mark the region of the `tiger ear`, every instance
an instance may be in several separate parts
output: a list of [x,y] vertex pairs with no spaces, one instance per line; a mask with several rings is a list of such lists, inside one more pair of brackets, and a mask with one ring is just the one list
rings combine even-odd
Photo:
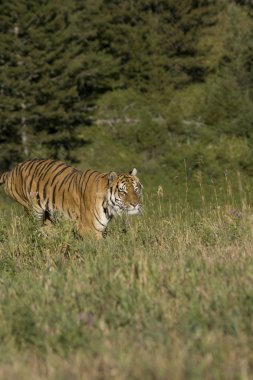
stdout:
[[129,172],[130,175],[136,176],[137,174],[137,169],[135,168],[133,168],[132,171]]
[[111,172],[108,174],[109,184],[111,184],[117,177],[117,173],[115,172]]

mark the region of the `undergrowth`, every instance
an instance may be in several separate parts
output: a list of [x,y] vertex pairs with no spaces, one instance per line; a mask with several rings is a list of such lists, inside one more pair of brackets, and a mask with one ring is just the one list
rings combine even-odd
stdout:
[[243,202],[236,204],[206,204],[194,209],[186,202],[172,204],[161,191],[144,199],[145,211],[143,217],[133,217],[126,229],[124,220],[118,219],[110,223],[110,234],[106,240],[78,239],[73,232],[73,222],[61,221],[47,231],[38,230],[31,219],[10,205],[3,205],[0,222],[0,379],[7,379],[118,379],[250,379],[253,369],[252,347],[253,343],[253,266],[252,257],[253,235],[253,215],[251,206]]

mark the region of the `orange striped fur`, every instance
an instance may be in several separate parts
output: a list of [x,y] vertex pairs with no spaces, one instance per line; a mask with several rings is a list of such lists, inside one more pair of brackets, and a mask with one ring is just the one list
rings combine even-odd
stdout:
[[93,232],[97,237],[106,236],[107,226],[112,217],[123,213],[130,214],[139,214],[141,210],[141,190],[142,186],[139,180],[136,176],[138,170],[134,169],[128,174],[118,174],[114,172],[106,173],[102,173],[92,170],[82,171],[78,170],[63,162],[49,159],[34,159],[23,162],[17,165],[11,170],[0,175],[0,184],[4,184],[4,188],[6,193],[27,209],[32,211],[42,226],[47,219],[52,221],[55,213],[59,212],[72,219],[76,220],[78,233],[82,236]]

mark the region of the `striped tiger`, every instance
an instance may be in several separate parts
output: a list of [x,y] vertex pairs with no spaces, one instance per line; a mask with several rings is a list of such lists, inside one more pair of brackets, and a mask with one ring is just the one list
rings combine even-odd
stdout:
[[137,170],[134,168],[129,174],[112,172],[106,173],[102,173],[90,169],[86,171],[80,171],[65,163],[60,161],[48,159],[32,159],[18,164],[11,170],[0,175],[0,184],[4,184],[5,192],[25,208],[32,211],[39,223],[43,226],[47,220],[54,221],[54,215],[59,212],[76,221],[77,227],[77,231],[81,236],[94,233],[98,238],[107,236],[107,224],[114,216],[122,214],[128,214],[133,215],[141,213],[141,194],[142,186],[137,176]]

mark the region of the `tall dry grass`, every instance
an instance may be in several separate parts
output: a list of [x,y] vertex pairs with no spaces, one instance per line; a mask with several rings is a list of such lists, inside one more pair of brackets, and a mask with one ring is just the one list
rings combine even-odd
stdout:
[[173,197],[161,187],[158,192],[145,197],[145,212],[142,218],[132,218],[126,234],[124,220],[112,221],[109,238],[102,241],[76,239],[72,232],[73,226],[71,222],[61,221],[45,235],[35,228],[32,221],[15,209],[10,213],[10,206],[3,203],[0,225],[0,379],[113,379],[251,379],[253,371],[253,260],[253,213],[242,187],[239,192],[239,200],[234,198],[232,188],[228,182],[224,189],[225,201],[221,204],[213,186],[213,202],[207,202],[204,186],[200,187],[200,206],[196,208],[190,206],[186,196],[180,203],[173,203]]

